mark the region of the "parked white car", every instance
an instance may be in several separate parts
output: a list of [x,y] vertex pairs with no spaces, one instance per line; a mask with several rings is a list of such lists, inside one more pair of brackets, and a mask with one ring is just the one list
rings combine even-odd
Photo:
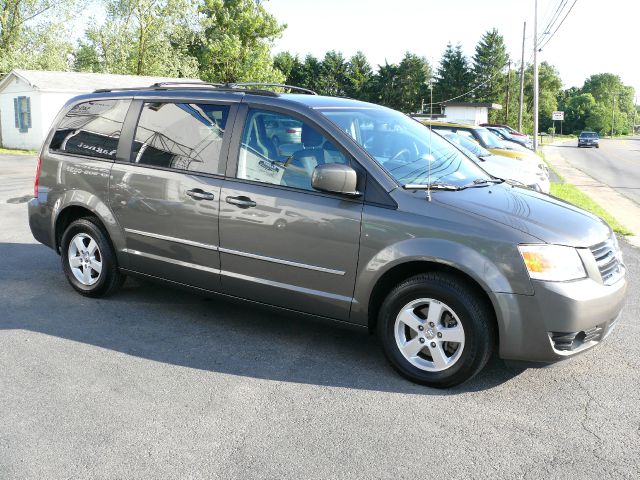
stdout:
[[452,132],[442,135],[451,142],[476,163],[487,172],[493,176],[503,179],[517,182],[544,193],[549,193],[550,189],[550,181],[547,173],[547,169],[526,160],[517,160],[495,155],[467,137]]

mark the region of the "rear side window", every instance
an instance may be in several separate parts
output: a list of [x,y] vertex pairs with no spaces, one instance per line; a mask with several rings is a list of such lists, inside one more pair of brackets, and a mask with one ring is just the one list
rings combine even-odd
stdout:
[[51,151],[114,160],[123,124],[130,102],[127,98],[122,100],[99,100],[78,104],[72,108],[57,126],[49,148]]
[[219,173],[221,147],[229,111],[229,106],[209,104],[169,103],[152,102],[144,104],[136,130],[131,161],[138,164],[207,173]]

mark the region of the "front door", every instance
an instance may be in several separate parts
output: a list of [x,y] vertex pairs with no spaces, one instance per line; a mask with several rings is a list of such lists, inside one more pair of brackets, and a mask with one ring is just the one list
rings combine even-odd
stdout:
[[[349,163],[349,158],[313,126],[285,114],[249,108],[241,137],[238,158],[229,158],[230,162],[237,161],[234,175],[223,183],[220,200],[220,247],[222,288],[225,293],[304,312],[347,320],[352,300],[357,264],[363,201],[315,191],[311,186],[311,175],[316,165],[323,163]],[[290,137],[287,143],[270,141],[265,123],[275,119],[281,122],[301,124],[301,137]]]
[[133,142],[130,163],[114,163],[110,181],[110,204],[120,225],[125,231],[129,268],[146,274],[214,291],[220,290],[218,241],[218,223],[219,203],[222,180],[221,169],[228,142],[225,130],[231,107],[227,105],[165,102],[152,101],[143,103]]

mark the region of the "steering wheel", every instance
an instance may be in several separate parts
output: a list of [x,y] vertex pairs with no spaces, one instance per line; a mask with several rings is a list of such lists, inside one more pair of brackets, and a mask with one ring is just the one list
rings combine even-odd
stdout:
[[392,162],[398,160],[402,155],[409,154],[411,153],[409,149],[408,148],[404,148],[399,151],[392,157],[389,160],[389,162]]

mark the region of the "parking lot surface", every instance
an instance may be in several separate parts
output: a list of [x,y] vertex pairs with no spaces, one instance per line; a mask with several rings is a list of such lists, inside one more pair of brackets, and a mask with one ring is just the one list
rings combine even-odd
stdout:
[[362,330],[196,295],[130,279],[121,292],[108,299],[91,300],[77,295],[65,281],[57,254],[34,241],[28,229],[25,201],[32,191],[34,158],[0,156],[0,445],[0,478],[218,478],[222,479],[457,478],[640,478],[640,276],[640,252],[622,243],[630,281],[628,302],[616,329],[601,346],[554,368],[517,370],[494,358],[479,376],[458,388],[442,391],[414,385],[398,376],[386,363],[377,340]]

